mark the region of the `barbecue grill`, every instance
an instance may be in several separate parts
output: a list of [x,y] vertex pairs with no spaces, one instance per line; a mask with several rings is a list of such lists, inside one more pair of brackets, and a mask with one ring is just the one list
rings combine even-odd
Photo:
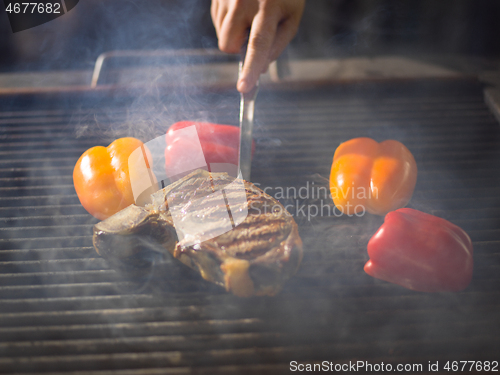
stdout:
[[[482,84],[469,77],[331,83],[263,85],[256,104],[255,140],[257,145],[252,170],[252,180],[271,195],[286,191],[278,200],[291,205],[304,243],[304,259],[298,272],[277,296],[242,299],[177,271],[157,273],[140,281],[110,267],[92,247],[92,227],[97,221],[81,207],[73,187],[72,170],[79,156],[88,148],[129,134],[147,140],[165,133],[169,123],[189,118],[236,125],[238,96],[235,90],[151,90],[141,94],[112,87],[4,95],[0,98],[0,356],[0,373],[150,374],[221,373],[273,374],[290,372],[293,364],[347,364],[361,362],[397,365],[423,365],[405,372],[431,372],[429,366],[438,362],[440,373],[448,361],[499,361],[500,346],[499,325],[500,290],[500,127],[484,101]],[[377,140],[398,139],[413,152],[419,169],[418,182],[409,206],[445,218],[465,229],[474,242],[474,277],[468,289],[458,293],[419,293],[369,277],[362,271],[367,258],[366,243],[384,220],[377,216],[348,217],[334,210],[324,192],[335,147],[345,140],[366,135]],[[164,282],[152,282],[160,274]]]

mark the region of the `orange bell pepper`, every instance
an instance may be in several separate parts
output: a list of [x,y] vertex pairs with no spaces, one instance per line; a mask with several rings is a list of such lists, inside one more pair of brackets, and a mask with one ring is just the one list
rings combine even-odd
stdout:
[[335,206],[345,214],[350,215],[367,211],[373,214],[384,215],[390,211],[403,207],[407,204],[413,193],[417,177],[417,168],[415,160],[410,151],[400,142],[393,140],[387,140],[379,143],[369,138],[355,138],[343,143],[336,149],[333,160],[330,178],[330,189]]
[[132,152],[143,144],[140,140],[130,137],[117,139],[107,147],[97,146],[89,149],[80,157],[75,166],[73,173],[74,186],[77,194],[82,205],[90,214],[99,219],[103,220],[135,202],[131,186],[129,173],[128,162],[129,157]]

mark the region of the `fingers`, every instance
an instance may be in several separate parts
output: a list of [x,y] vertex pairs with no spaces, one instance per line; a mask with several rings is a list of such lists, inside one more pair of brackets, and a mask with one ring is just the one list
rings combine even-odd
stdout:
[[239,53],[246,38],[254,17],[259,9],[259,5],[257,1],[225,0],[212,0],[211,14],[218,38],[219,49],[224,52],[231,53]]
[[264,12],[259,12],[255,17],[251,27],[246,56],[241,74],[237,86],[238,91],[243,92],[248,92],[254,87],[261,73],[267,70],[270,61],[269,59],[271,48],[274,42],[279,20],[277,13],[273,15],[268,15]]
[[266,71],[270,62],[277,58],[293,38],[297,30],[304,7],[305,0],[212,0],[211,14],[218,37],[220,50],[229,53],[239,53],[247,35],[247,31],[250,27],[250,33],[246,57],[237,87],[240,92],[248,92],[254,87],[260,74]]
[[281,19],[281,22],[278,28],[270,55],[270,61],[276,60],[297,33],[301,18],[304,10],[305,4],[305,0],[295,0],[286,4],[291,8],[284,10],[285,17]]
[[222,51],[228,53],[239,53],[247,35],[247,31],[250,26],[250,22],[246,20],[246,15],[234,8],[228,10],[224,17],[220,27],[220,32],[218,40],[219,48]]
[[218,39],[221,34],[220,31],[221,25],[227,13],[227,3],[223,2],[219,0],[213,0],[211,6],[211,15],[212,19],[217,35]]
[[274,41],[269,54],[269,62],[276,60],[281,54],[293,38],[297,32],[298,26],[293,19],[287,19],[278,27]]
[[211,7],[210,9],[212,21],[216,29],[218,28],[217,17],[219,7],[219,3],[217,0],[213,0],[211,3]]

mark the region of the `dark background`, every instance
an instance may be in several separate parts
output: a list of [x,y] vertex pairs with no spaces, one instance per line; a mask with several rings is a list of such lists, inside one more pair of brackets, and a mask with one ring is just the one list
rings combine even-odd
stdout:
[[[500,53],[500,0],[309,0],[298,35],[290,46],[290,55],[298,57],[352,56],[363,55],[398,54],[458,54],[488,57],[498,57]],[[10,28],[3,4],[0,4],[0,72],[36,70],[91,69],[100,53],[113,50],[148,49],[211,48],[217,46],[215,33],[210,16],[210,0],[129,0],[82,0],[74,9],[63,17],[32,29],[13,34]]]

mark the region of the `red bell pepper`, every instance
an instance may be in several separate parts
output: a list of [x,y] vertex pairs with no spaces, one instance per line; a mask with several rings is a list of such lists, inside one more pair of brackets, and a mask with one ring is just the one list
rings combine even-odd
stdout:
[[[219,163],[228,163],[238,166],[239,140],[240,131],[238,127],[234,126],[200,122],[186,121],[182,121],[174,124],[170,127],[166,135],[166,140],[167,146],[165,150],[165,161],[167,170],[179,169],[179,166],[174,168],[174,164],[188,160],[193,157],[193,152],[196,148],[195,142],[189,139],[184,139],[175,131],[191,126],[195,126],[207,165],[209,171],[211,171],[210,164]],[[252,144],[252,156],[255,149],[255,141]]]
[[370,259],[364,266],[365,272],[371,276],[417,291],[430,292],[459,291],[465,289],[471,281],[473,270],[473,246],[467,233],[457,226],[444,219],[409,208],[402,208],[395,211],[389,212],[385,217],[384,223],[370,240],[367,247]]

